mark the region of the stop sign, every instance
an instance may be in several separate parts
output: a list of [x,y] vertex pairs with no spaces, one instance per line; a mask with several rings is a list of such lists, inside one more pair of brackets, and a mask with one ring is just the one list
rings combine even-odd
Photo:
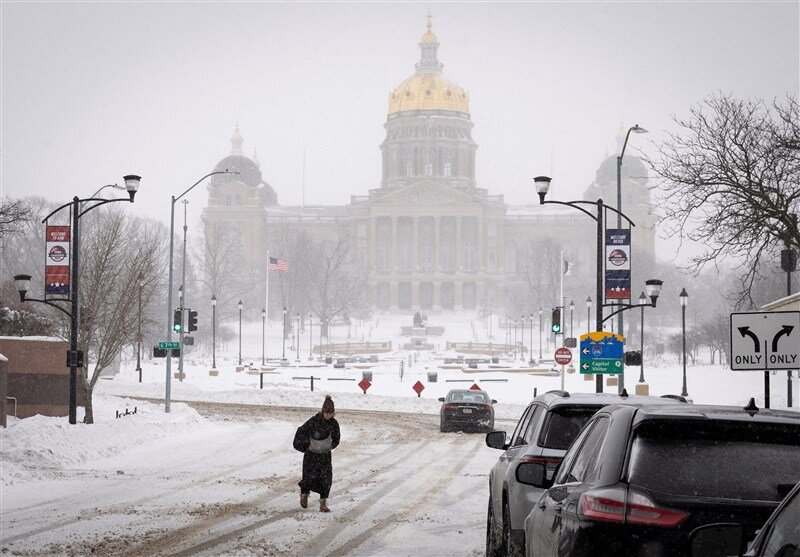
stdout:
[[572,358],[571,351],[565,347],[561,347],[556,350],[555,355],[555,362],[561,365],[566,365],[570,363]]

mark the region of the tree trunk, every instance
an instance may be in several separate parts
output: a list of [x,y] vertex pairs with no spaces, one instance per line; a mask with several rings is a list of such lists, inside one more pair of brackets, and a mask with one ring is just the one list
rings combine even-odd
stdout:
[[82,385],[84,392],[85,416],[84,423],[89,424],[94,424],[93,417],[92,393],[93,389],[87,380],[87,375],[88,361],[86,363],[86,367],[81,368],[80,375]]

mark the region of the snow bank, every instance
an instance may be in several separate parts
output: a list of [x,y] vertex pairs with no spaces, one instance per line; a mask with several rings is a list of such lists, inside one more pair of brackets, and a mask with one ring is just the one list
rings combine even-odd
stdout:
[[[121,454],[134,447],[148,444],[162,437],[193,431],[207,421],[196,412],[185,404],[174,404],[169,415],[156,405],[108,395],[96,394],[93,398],[95,423],[90,425],[82,423],[70,425],[65,417],[47,417],[39,415],[21,420],[11,420],[7,429],[0,429],[0,485],[4,486],[49,477],[55,477],[60,469],[79,466],[85,463]],[[116,418],[116,411],[124,412],[126,408],[132,413],[135,406],[138,413]],[[79,407],[79,422],[83,419],[83,408]]]

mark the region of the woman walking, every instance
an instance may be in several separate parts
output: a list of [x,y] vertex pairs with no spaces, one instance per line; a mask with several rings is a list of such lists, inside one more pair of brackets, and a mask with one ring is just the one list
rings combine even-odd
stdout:
[[302,478],[299,484],[301,493],[300,500],[301,507],[307,508],[310,491],[320,494],[320,512],[330,512],[327,501],[332,483],[332,460],[331,451],[339,445],[340,439],[340,432],[339,425],[334,417],[335,413],[334,403],[330,395],[326,395],[321,412],[315,415],[297,429],[293,444],[295,449],[304,453],[302,471]]

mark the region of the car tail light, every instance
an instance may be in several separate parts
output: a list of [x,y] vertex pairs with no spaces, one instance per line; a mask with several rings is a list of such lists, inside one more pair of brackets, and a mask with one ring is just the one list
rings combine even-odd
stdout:
[[486,411],[491,411],[492,409],[493,408],[489,405],[477,405],[477,407],[479,410]]
[[542,464],[545,466],[547,478],[551,478],[554,472],[562,461],[562,457],[553,457],[531,456],[527,455],[522,457],[522,461]]
[[676,526],[688,518],[688,513],[676,510],[660,507],[654,502],[643,494],[632,491],[628,492],[627,502],[625,490],[620,489],[599,489],[585,492],[580,496],[579,507],[579,514],[584,518],[592,520],[653,526],[670,527]]
[[445,409],[454,409],[458,408],[458,405],[454,403],[447,403],[442,407]]

